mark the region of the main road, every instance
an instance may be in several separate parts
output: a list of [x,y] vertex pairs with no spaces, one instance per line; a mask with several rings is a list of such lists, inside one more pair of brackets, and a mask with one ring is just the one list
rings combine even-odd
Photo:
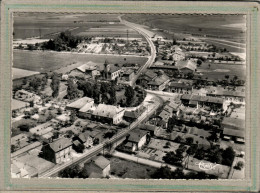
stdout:
[[139,76],[140,76],[142,72],[153,64],[155,60],[156,56],[156,49],[149,34],[147,32],[143,27],[137,24],[133,23],[127,21],[122,19],[120,15],[119,17],[118,17],[121,23],[133,29],[143,36],[145,36],[144,37],[148,43],[151,49],[151,52],[149,57],[148,58],[147,62],[140,68],[139,69],[132,81],[132,85],[134,85],[134,84]]
[[70,166],[78,164],[87,161],[99,153],[105,148],[107,144],[111,144],[116,142],[124,137],[132,130],[148,117],[150,116],[157,110],[160,105],[161,101],[161,99],[155,96],[153,101],[151,101],[151,105],[147,108],[145,112],[143,112],[141,116],[134,122],[128,127],[124,129],[118,133],[113,137],[110,139],[104,141],[98,145],[83,153],[82,156],[73,159],[60,165],[57,165],[53,168],[39,175],[39,178],[45,178],[50,177],[54,175],[57,175],[58,172]]

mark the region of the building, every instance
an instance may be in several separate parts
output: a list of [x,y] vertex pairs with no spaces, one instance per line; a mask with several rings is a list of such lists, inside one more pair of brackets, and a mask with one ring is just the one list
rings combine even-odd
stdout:
[[139,84],[145,85],[149,82],[156,78],[157,76],[158,75],[154,72],[152,71],[154,70],[147,70],[147,71],[138,77],[137,82]]
[[170,81],[170,79],[167,75],[163,74],[153,79],[152,81],[148,82],[148,86],[150,90],[157,90],[161,91],[164,90]]
[[122,69],[121,71],[121,68],[119,66],[108,64],[107,60],[106,62],[105,60],[104,68],[101,70],[100,68],[101,76],[104,78],[108,80],[114,80],[118,78],[119,77],[120,77]]
[[192,85],[184,84],[186,83],[171,82],[169,85],[169,90],[174,93],[185,94],[191,94],[192,92],[192,87],[193,89]]
[[[93,107],[94,105],[94,99],[88,97],[84,97],[82,98],[81,98],[67,105],[66,108],[68,110],[73,110],[78,112],[79,110],[83,108],[85,112],[86,111],[88,110],[88,109]],[[84,108],[82,107],[87,106]]]
[[174,61],[178,61],[186,59],[185,58],[185,54],[181,51],[176,51],[178,52],[174,52],[172,55]]
[[102,65],[101,63],[97,63],[90,61],[70,71],[69,76],[77,77],[81,77],[86,79],[90,78],[94,79],[99,76],[100,76],[100,68]]
[[42,101],[41,97],[33,93],[27,91],[23,89],[16,91],[14,98],[21,101],[27,102],[31,102],[31,101],[35,104],[41,104],[42,102]]
[[99,104],[95,110],[93,111],[92,116],[93,119],[107,123],[112,123],[116,125],[122,122],[125,110],[123,108],[116,106],[103,104]]
[[130,135],[127,140],[127,141],[126,145],[130,147],[132,151],[135,151],[140,149],[144,146],[143,145],[147,143],[147,134],[148,132],[144,130],[134,129],[136,130],[133,130],[129,133]]
[[70,139],[66,138],[61,138],[51,143],[49,143],[45,145],[43,145],[42,152],[42,156],[43,158],[56,164],[63,163],[61,162],[66,162],[71,156],[72,147],[72,143]]
[[245,103],[245,92],[237,91],[235,91],[227,90],[216,87],[217,88],[215,88],[207,93],[206,95],[209,96],[218,97],[223,99],[228,102],[239,103]]
[[90,177],[92,173],[92,177],[93,177],[93,173],[100,174],[101,174],[102,177],[105,177],[109,175],[110,173],[110,161],[105,158],[106,157],[101,156],[97,156],[96,158],[92,160],[88,163],[85,164],[85,168],[87,172],[87,173]]
[[36,134],[34,135],[40,136],[46,139],[48,139],[52,138],[53,134],[52,131],[54,130],[52,126],[52,122],[48,122],[44,123],[30,129],[29,132],[32,134]]
[[206,106],[214,108],[222,109],[223,108],[224,100],[222,98],[207,96],[196,95],[188,94],[183,94],[181,97],[181,99],[182,103],[186,106],[195,107],[197,108]]
[[125,111],[124,116],[125,117],[123,117],[126,121],[131,122],[135,121],[145,110],[145,107],[142,106],[142,107],[136,109],[131,111],[127,110]]
[[178,66],[179,71],[183,72],[184,74],[193,73],[194,73],[197,68],[196,62],[195,64],[192,60],[180,60],[182,61],[178,61],[176,64],[177,68]]
[[222,136],[224,140],[232,140],[238,143],[245,143],[245,121],[242,119],[227,117],[225,117],[222,122],[223,135]]
[[134,77],[135,73],[133,69],[126,69],[122,71],[121,74],[122,74],[121,77],[126,81],[132,81]]
[[74,141],[76,140],[80,142],[82,144],[87,148],[91,147],[93,144],[93,140],[89,133],[89,132],[86,131],[86,132],[81,133],[81,134],[74,137],[73,139]]

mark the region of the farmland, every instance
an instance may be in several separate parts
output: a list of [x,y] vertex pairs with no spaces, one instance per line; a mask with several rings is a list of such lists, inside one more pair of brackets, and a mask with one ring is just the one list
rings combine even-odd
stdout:
[[127,14],[122,17],[125,19],[132,22],[141,24],[146,25],[152,28],[158,28],[164,30],[170,31],[176,33],[186,33],[195,34],[201,36],[207,35],[211,35],[230,40],[237,42],[245,42],[245,26],[241,25],[241,20],[245,20],[241,14],[241,16],[237,15],[207,15],[209,16],[202,15],[194,15],[194,17],[190,17],[190,15],[159,15],[161,16],[155,15],[144,15],[140,16],[140,14]]
[[32,51],[14,50],[13,67],[28,70],[42,72],[47,72],[55,70],[69,65],[73,63],[86,63],[89,61],[100,63],[104,62],[107,59],[109,63],[116,63],[120,64],[129,63],[136,63],[142,65],[147,61],[146,57],[127,56],[113,55],[103,55],[85,54],[71,53],[67,53],[43,51]]

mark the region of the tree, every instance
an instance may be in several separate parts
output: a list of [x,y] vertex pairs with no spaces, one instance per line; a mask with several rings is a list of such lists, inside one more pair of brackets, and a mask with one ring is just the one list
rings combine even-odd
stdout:
[[242,161],[238,161],[234,168],[240,170],[244,167],[244,162]]
[[201,66],[202,62],[199,58],[197,61],[197,65],[200,66]]
[[23,124],[19,126],[19,128],[22,132],[23,131],[29,132],[30,126],[27,124]]
[[57,73],[53,73],[52,77],[52,81],[50,85],[50,86],[53,92],[52,95],[55,99],[59,94],[60,80],[60,79],[59,75]]
[[152,178],[157,179],[172,179],[172,174],[171,169],[167,166],[163,166],[165,167],[161,167],[156,170],[151,176]]
[[72,125],[73,124],[77,118],[76,113],[75,111],[71,111],[70,117],[70,121]]
[[16,145],[11,145],[11,153],[15,152],[16,147],[14,146]]
[[72,79],[70,79],[66,82],[68,83],[67,92],[67,98],[71,100],[76,98],[79,97],[79,89],[78,91],[77,86]]
[[232,147],[229,147],[225,149],[222,154],[223,159],[222,164],[226,165],[231,166],[234,160],[235,156],[235,152]]
[[94,87],[89,81],[85,81],[85,80],[83,81],[78,81],[78,89],[83,91],[83,95],[88,97],[92,98],[94,94],[94,90],[96,91],[100,91],[96,89],[98,89],[98,87]]
[[183,138],[182,137],[178,135],[174,140],[176,143],[180,143],[183,142]]
[[183,156],[179,150],[178,154],[177,152],[175,153],[171,151],[172,152],[167,152],[165,156],[163,157],[163,161],[166,161],[164,162],[172,165],[181,164],[182,160],[183,160]]
[[86,168],[80,168],[79,165],[74,165],[76,166],[71,166],[66,168],[66,169],[63,170],[58,173],[58,176],[62,178],[86,178],[88,177],[87,172],[85,169]]
[[187,137],[186,140],[187,145],[189,145],[193,144],[194,140],[192,137]]
[[171,133],[173,129],[173,128],[177,123],[177,121],[175,117],[172,117],[168,119],[168,125],[166,131],[169,133]]
[[126,102],[128,106],[133,102],[135,93],[133,88],[130,86],[126,86],[125,91]]
[[185,176],[182,168],[176,168],[174,172],[173,173],[173,178],[176,179],[184,179],[184,175]]

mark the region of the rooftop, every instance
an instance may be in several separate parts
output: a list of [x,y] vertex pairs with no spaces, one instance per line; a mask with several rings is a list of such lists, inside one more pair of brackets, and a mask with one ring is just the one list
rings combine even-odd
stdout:
[[134,142],[138,143],[142,137],[146,135],[147,133],[147,131],[135,129],[136,130],[132,130],[130,133],[130,137],[129,135],[128,141]]
[[198,67],[197,66],[193,61],[189,60],[182,60],[184,61],[180,60],[182,61],[178,61],[176,65],[179,69],[187,68],[193,71],[196,71],[194,70]]
[[104,169],[110,164],[110,161],[106,159],[106,158],[102,156],[99,156],[93,160],[95,164],[96,165],[103,170]]
[[110,118],[112,118],[120,112],[124,111],[124,109],[123,108],[111,105],[101,104],[100,103],[94,111],[93,110],[93,115],[105,117]]
[[24,107],[29,106],[29,103],[14,99],[12,99],[12,105],[11,103],[12,109],[13,110],[17,110],[22,108],[26,108]]
[[245,127],[245,121],[242,119],[237,118],[225,117],[222,122],[222,125],[226,128],[232,129],[243,130]]
[[37,142],[32,143],[16,151],[12,153],[11,154],[11,158],[13,158],[26,152],[28,152],[28,151],[38,147],[42,145],[41,143],[37,141]]
[[195,95],[189,94],[183,94],[181,97],[181,99],[195,101],[205,102],[214,103],[222,104],[225,101],[221,98],[208,96]]
[[179,88],[192,89],[192,86],[185,83],[171,82],[169,85],[170,87]]
[[49,144],[51,148],[52,148],[54,152],[58,152],[61,151],[61,150],[66,148],[72,145],[72,143],[70,139],[66,138],[61,138]]
[[88,103],[92,102],[93,101],[95,100],[93,99],[88,97],[84,97],[82,98],[81,98],[67,105],[67,107],[72,108],[79,109],[81,108]]
[[162,75],[157,77],[153,80],[148,83],[148,84],[153,85],[161,85],[165,83],[166,81],[170,80],[168,76],[164,74]]

